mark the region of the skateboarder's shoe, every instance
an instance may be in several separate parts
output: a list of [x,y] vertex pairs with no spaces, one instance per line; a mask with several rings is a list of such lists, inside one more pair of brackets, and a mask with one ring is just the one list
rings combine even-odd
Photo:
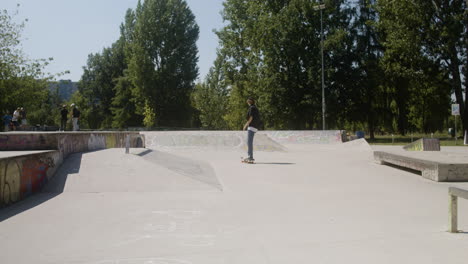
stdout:
[[245,158],[247,159],[243,159],[242,162],[247,163],[253,164],[255,161],[256,160],[249,158]]

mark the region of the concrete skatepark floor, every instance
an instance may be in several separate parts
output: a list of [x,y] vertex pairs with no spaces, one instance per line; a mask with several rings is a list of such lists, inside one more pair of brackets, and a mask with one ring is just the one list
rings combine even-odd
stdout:
[[[110,263],[197,264],[374,263],[466,263],[468,256],[468,233],[448,234],[448,186],[456,186],[467,189],[468,183],[440,183],[429,181],[415,174],[374,163],[371,148],[362,142],[352,142],[347,144],[325,145],[298,144],[285,146],[287,151],[255,152],[256,165],[240,163],[240,156],[245,156],[242,150],[182,148],[158,150],[131,149],[131,155],[125,155],[123,149],[112,149],[72,155],[42,192],[10,207],[0,210],[0,263],[47,263],[106,264]],[[459,229],[468,231],[468,201],[459,200]]]

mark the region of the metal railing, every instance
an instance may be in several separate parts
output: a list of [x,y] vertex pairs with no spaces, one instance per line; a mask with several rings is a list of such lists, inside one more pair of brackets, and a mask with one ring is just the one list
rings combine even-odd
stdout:
[[464,190],[459,188],[453,187],[449,187],[449,232],[454,233],[458,233],[458,220],[457,222],[458,214],[458,197],[465,198],[463,199],[468,199],[468,190]]

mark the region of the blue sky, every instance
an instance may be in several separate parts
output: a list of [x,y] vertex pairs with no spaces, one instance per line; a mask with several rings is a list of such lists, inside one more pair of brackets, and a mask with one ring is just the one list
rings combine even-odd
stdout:
[[[71,73],[61,77],[61,79],[70,79],[77,82],[82,76],[82,67],[86,65],[88,54],[102,51],[103,47],[108,47],[119,38],[119,26],[123,21],[125,13],[128,8],[135,8],[138,0],[1,0],[0,9],[7,9],[11,15],[16,9],[16,5],[20,3],[19,12],[15,20],[28,19],[22,38],[22,45],[24,53],[31,59],[36,59],[53,57],[55,61],[46,69],[52,73],[62,72],[68,69]],[[219,29],[224,25],[220,14],[223,0],[186,0],[193,13],[200,28],[200,37],[197,43],[199,51],[199,78],[203,79],[215,60],[218,40],[212,29]]]

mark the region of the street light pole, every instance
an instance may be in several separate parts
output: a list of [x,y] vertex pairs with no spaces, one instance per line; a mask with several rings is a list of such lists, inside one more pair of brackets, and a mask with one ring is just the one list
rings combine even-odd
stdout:
[[322,5],[315,6],[314,9],[316,10],[320,10],[320,14],[321,34],[321,64],[322,68],[321,72],[322,92],[322,130],[326,130],[326,118],[325,120],[326,112],[325,92],[324,75],[324,52],[323,31],[323,9],[325,9],[325,4],[320,4]]

